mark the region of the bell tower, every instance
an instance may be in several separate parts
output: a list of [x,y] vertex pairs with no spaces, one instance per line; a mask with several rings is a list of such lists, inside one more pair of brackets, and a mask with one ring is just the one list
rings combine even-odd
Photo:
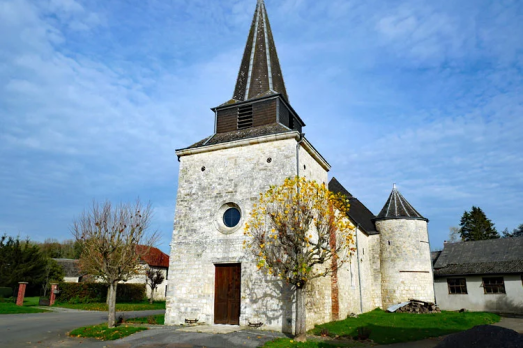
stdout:
[[[243,231],[257,197],[272,185],[282,184],[286,178],[298,175],[326,184],[330,166],[304,136],[302,130],[305,124],[290,104],[264,0],[258,0],[241,63],[232,99],[212,109],[215,114],[215,130],[213,134],[188,147],[175,151],[180,163],[176,209],[172,239],[166,311],[166,325],[184,324],[186,320],[199,320],[199,323],[245,325],[249,322],[264,322],[264,327],[291,333],[294,326],[292,292],[274,278],[258,272],[255,261],[249,251],[243,248],[245,237]],[[324,316],[316,310],[307,316],[308,327],[322,321]],[[321,308],[328,308],[330,303],[318,301]],[[330,295],[321,298],[330,301]]]
[[212,109],[216,115],[216,126],[215,133],[219,134],[264,126],[270,126],[274,129],[284,127],[301,133],[305,124],[289,103],[286,87],[264,1],[258,0],[240,67],[237,80],[232,99],[225,103]]

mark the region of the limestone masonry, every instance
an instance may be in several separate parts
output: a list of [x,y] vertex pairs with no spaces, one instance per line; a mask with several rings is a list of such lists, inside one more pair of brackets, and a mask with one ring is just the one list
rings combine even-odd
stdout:
[[215,134],[176,152],[180,162],[177,199],[171,250],[167,296],[166,325],[177,325],[193,319],[208,324],[225,324],[246,326],[250,323],[264,323],[262,328],[293,333],[295,318],[294,289],[276,278],[258,271],[253,258],[243,247],[244,226],[259,195],[273,185],[282,184],[285,178],[298,175],[327,184],[331,191],[344,193],[352,205],[347,217],[355,226],[356,251],[351,258],[335,275],[311,281],[306,289],[307,329],[317,324],[344,318],[351,313],[361,313],[414,298],[434,302],[433,278],[428,239],[427,220],[414,209],[395,187],[380,214],[375,216],[334,178],[329,181],[330,165],[301,132],[305,124],[289,103],[264,2],[259,0],[256,9],[239,73],[233,99],[215,108]]

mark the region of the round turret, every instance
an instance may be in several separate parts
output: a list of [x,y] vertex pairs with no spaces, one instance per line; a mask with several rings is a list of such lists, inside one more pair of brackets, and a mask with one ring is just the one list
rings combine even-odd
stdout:
[[380,259],[382,291],[382,307],[386,308],[391,305],[414,299],[430,302],[434,302],[433,276],[427,225],[429,220],[420,215],[398,191],[395,185],[384,207],[375,220],[376,229],[380,232]]

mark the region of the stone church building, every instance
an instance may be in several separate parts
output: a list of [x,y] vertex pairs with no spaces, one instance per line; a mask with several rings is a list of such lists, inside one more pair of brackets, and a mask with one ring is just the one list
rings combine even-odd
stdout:
[[177,150],[180,166],[176,210],[171,248],[166,318],[166,325],[184,324],[187,319],[209,324],[246,325],[257,322],[265,323],[263,328],[287,332],[293,332],[295,317],[294,292],[289,285],[257,270],[255,262],[249,251],[243,249],[244,236],[243,227],[258,196],[272,185],[283,183],[285,178],[297,175],[328,184],[331,191],[344,193],[350,200],[351,206],[348,217],[356,227],[356,251],[349,262],[331,276],[314,280],[307,286],[307,329],[317,324],[344,318],[351,313],[360,313],[402,302],[410,298],[434,302],[433,278],[427,227],[428,220],[419,214],[394,187],[381,212],[376,216],[354,197],[333,177],[329,182],[330,165],[303,134],[305,124],[289,101],[264,1],[258,0],[232,99],[212,109],[215,114],[215,129],[214,134],[186,148]]

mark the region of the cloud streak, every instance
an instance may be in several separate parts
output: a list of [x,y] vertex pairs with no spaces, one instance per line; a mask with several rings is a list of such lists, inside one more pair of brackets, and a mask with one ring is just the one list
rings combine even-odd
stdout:
[[[138,197],[158,207],[154,225],[162,234],[162,250],[168,250],[174,212],[178,166],[174,150],[187,146],[213,133],[213,114],[208,110],[231,97],[255,2],[236,0],[213,2],[201,0],[169,2],[154,0],[136,2],[110,1],[49,0],[36,2],[0,0],[0,52],[0,195],[0,232],[27,235],[36,240],[48,237],[69,238],[70,221],[95,199],[132,200]],[[266,0],[291,101],[307,124],[306,135],[333,165],[333,174],[377,214],[395,181],[409,201],[431,220],[431,244],[441,245],[449,226],[457,224],[463,211],[473,205],[480,205],[500,229],[520,225],[523,162],[521,158],[523,96],[522,67],[523,6],[516,1],[446,1],[427,3],[416,1],[358,1]]]

